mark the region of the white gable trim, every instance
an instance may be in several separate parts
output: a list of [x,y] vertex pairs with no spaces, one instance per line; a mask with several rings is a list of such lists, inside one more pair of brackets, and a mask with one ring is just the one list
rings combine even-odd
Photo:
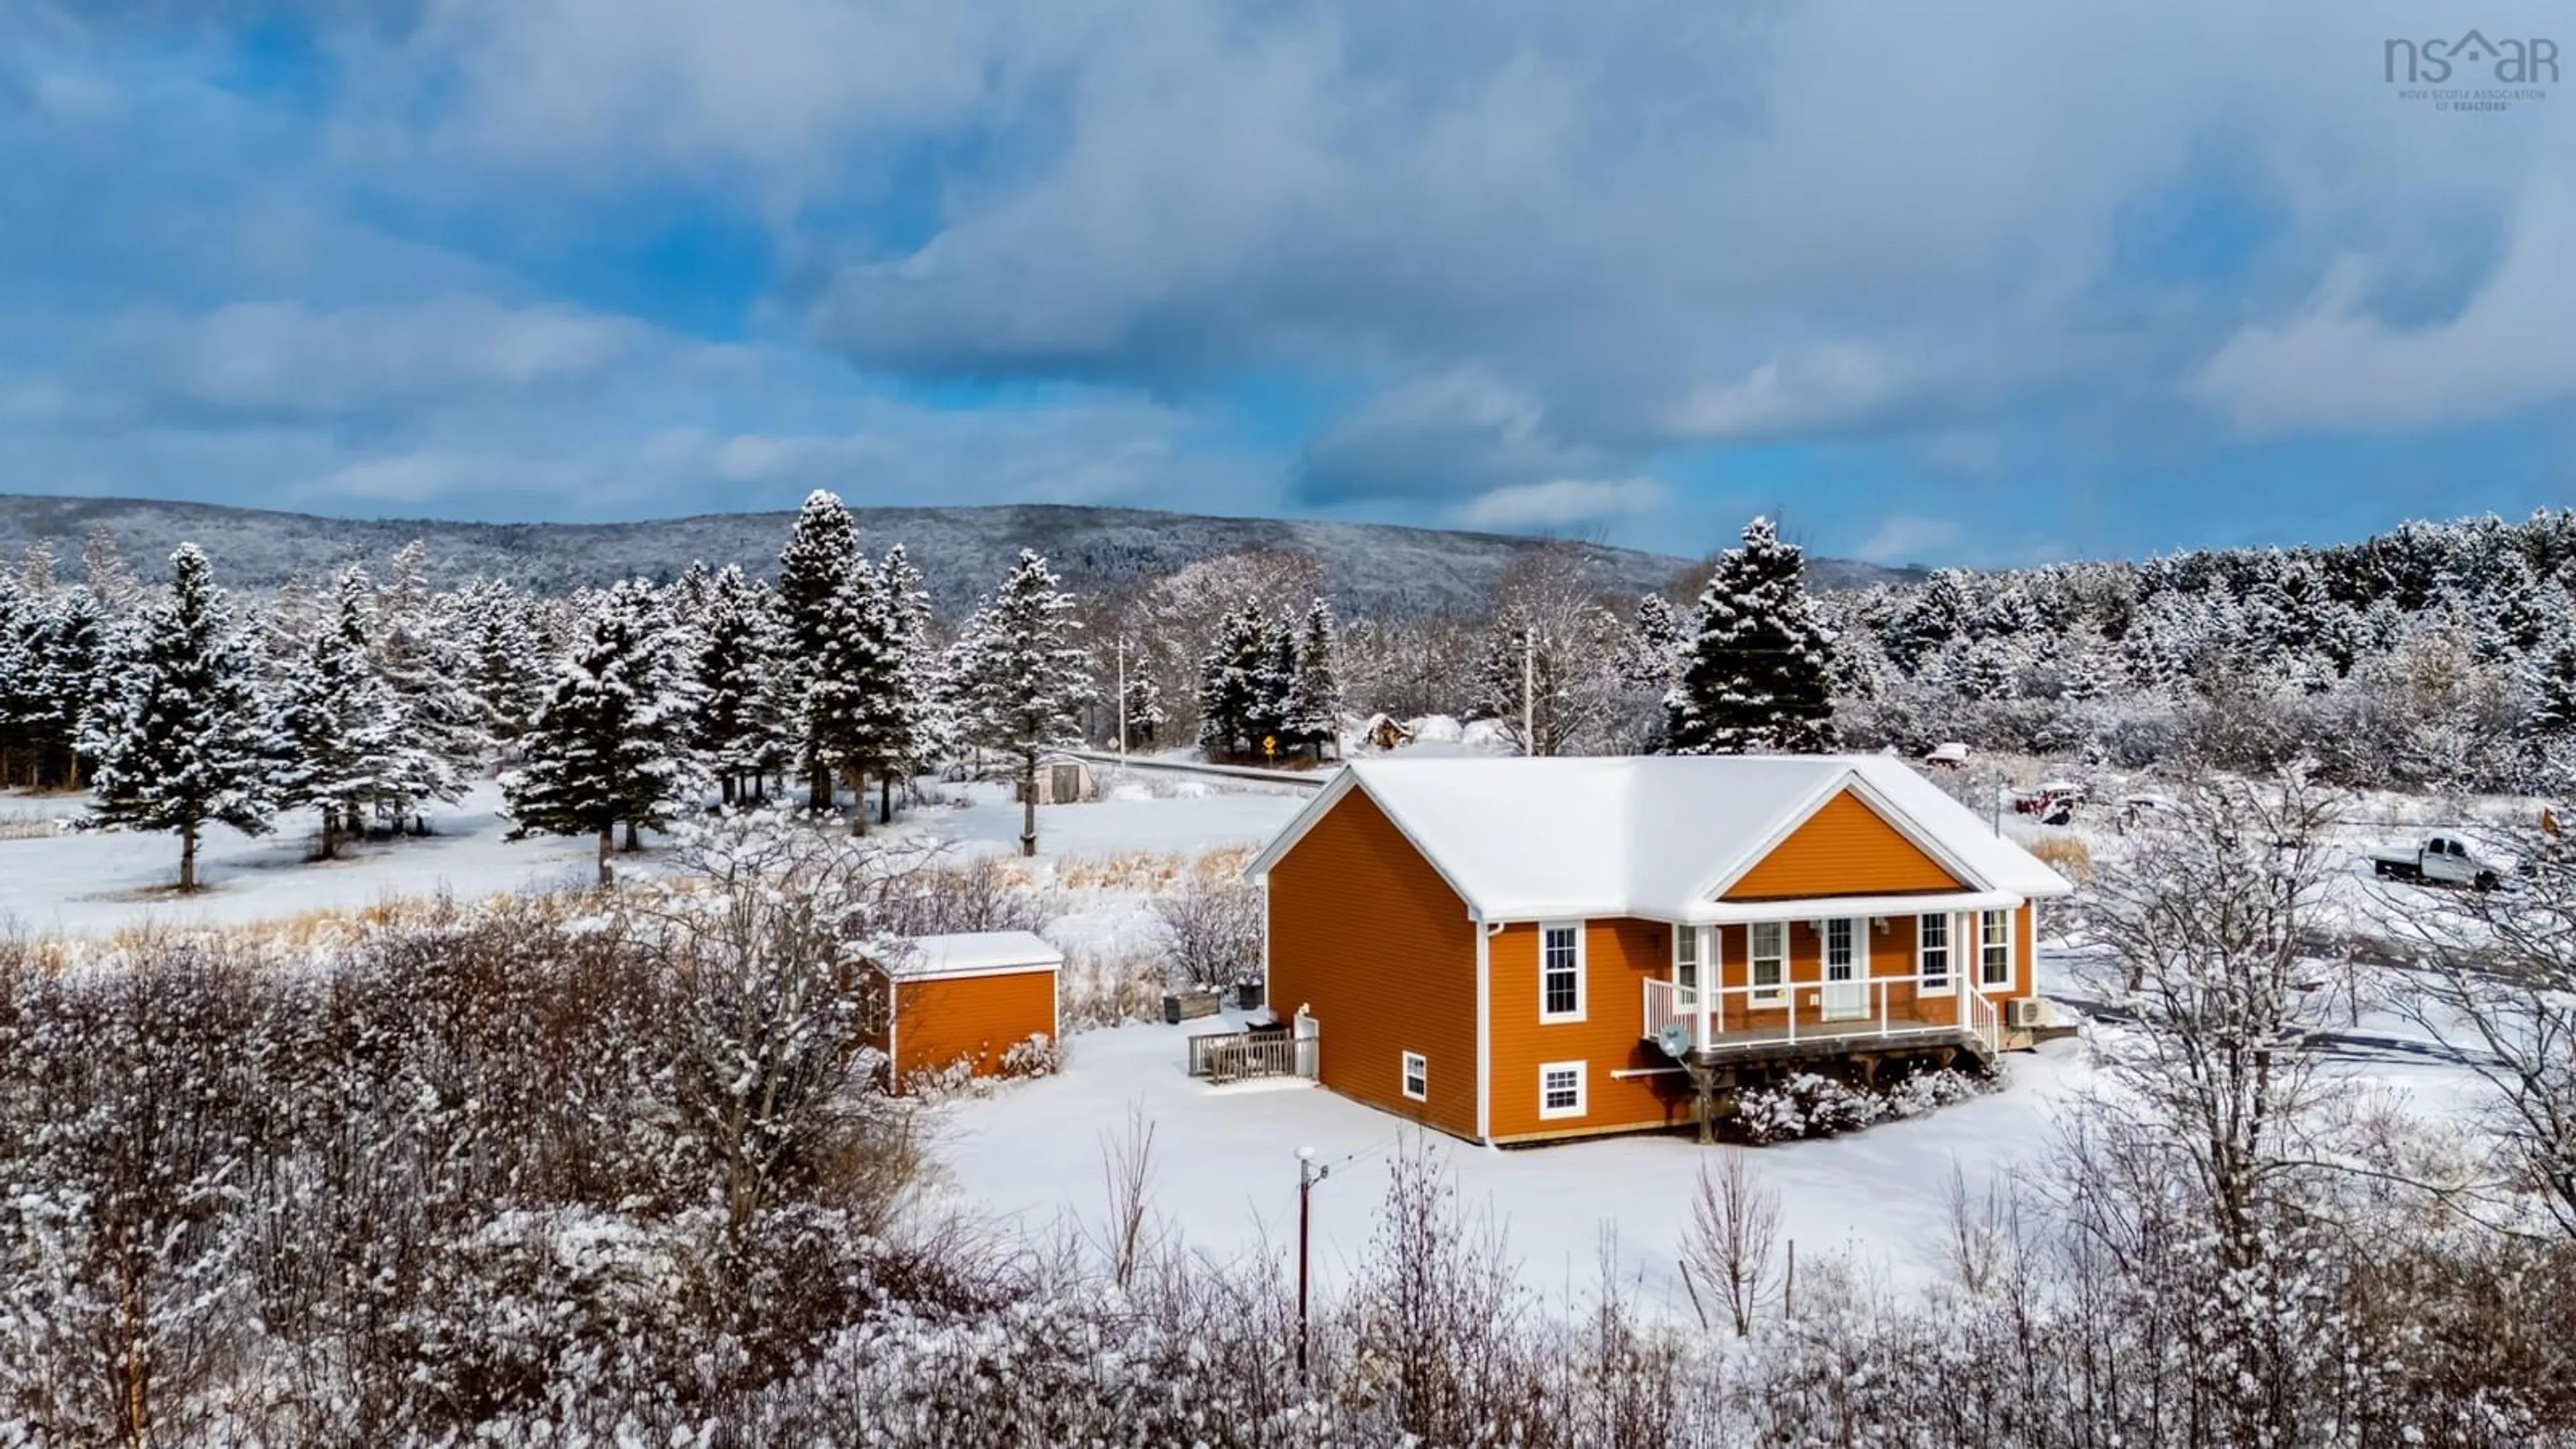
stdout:
[[1244,877],[1266,885],[1269,872],[1354,788],[1359,789],[1414,850],[1432,868],[1473,917],[1478,913],[1478,904],[1439,857],[1385,800],[1367,789],[1358,772],[1345,766],[1261,853],[1244,868]]
[[1846,767],[1789,813],[1753,846],[1725,867],[1715,879],[1695,892],[1694,901],[1712,901],[1722,897],[1842,792],[1851,791],[1885,823],[1938,864],[1958,882],[1978,892],[1992,890],[1991,882],[1972,870],[1929,831],[1875,788],[1858,770]]

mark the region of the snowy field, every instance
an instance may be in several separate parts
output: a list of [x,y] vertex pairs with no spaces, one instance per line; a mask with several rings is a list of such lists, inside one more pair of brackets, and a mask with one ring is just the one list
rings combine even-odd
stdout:
[[[595,877],[592,841],[548,836],[510,841],[497,784],[476,784],[458,805],[431,811],[431,836],[348,846],[335,862],[307,861],[316,835],[306,816],[282,817],[271,835],[251,838],[222,825],[209,828],[200,858],[208,888],[189,898],[173,893],[179,847],[174,836],[123,832],[0,832],[0,923],[31,934],[98,935],[148,925],[233,925],[289,918],[311,912],[361,909],[389,898],[447,893],[460,899],[586,885]],[[1101,801],[1041,809],[1041,854],[1046,862],[1137,852],[1195,855],[1266,841],[1311,795],[1304,787],[1153,779],[1130,772],[1109,777]],[[900,817],[893,833],[949,840],[962,852],[1016,852],[1022,814],[1003,784],[942,787],[949,802],[927,805]],[[0,820],[71,819],[86,807],[83,796],[0,793]],[[659,869],[666,857],[652,848],[616,859],[629,874]]]
[[[1221,1025],[1205,1020],[1178,1027],[1135,1024],[1073,1035],[1062,1075],[952,1102],[936,1114],[937,1204],[1003,1233],[1083,1230],[1105,1214],[1104,1151],[1135,1109],[1154,1126],[1151,1206],[1158,1233],[1218,1258],[1287,1250],[1296,1233],[1296,1148],[1311,1146],[1332,1174],[1314,1196],[1317,1272],[1330,1285],[1365,1252],[1394,1154],[1416,1139],[1452,1167],[1466,1206],[1500,1230],[1530,1289],[1579,1300],[1596,1286],[1606,1236],[1639,1302],[1688,1313],[1675,1262],[1705,1152],[1685,1136],[1626,1138],[1502,1152],[1419,1134],[1400,1119],[1298,1083],[1209,1087],[1183,1073],[1183,1038]],[[211,889],[185,900],[170,893],[177,848],[170,836],[45,832],[29,823],[77,814],[80,798],[1,796],[0,918],[24,931],[95,936],[148,923],[237,925],[444,891],[461,898],[588,883],[593,861],[588,839],[506,840],[497,787],[486,784],[435,817],[431,837],[356,846],[338,863],[307,863],[311,835],[299,818],[265,839],[212,830],[203,857]],[[2063,1104],[2089,1078],[2087,1045],[2073,1040],[2011,1057],[2004,1089],[1966,1104],[1834,1139],[1763,1147],[1754,1156],[1759,1181],[1777,1192],[1800,1255],[1837,1255],[1896,1285],[1919,1283],[1941,1273],[1951,1179],[1958,1173],[1975,1192],[2045,1161]],[[1041,809],[1037,885],[1063,881],[1077,862],[1143,854],[1195,857],[1263,842],[1312,796],[1307,788],[1104,768],[1103,800]],[[940,799],[909,812],[894,830],[997,856],[1015,851],[1021,816],[1004,785],[939,786]],[[1143,940],[1149,898],[1134,890],[1058,890],[1050,935],[1069,948],[1127,949]],[[2336,1062],[2355,1087],[2397,1091],[2428,1115],[2460,1110],[2468,1075],[2455,1067],[2360,1051]],[[2348,826],[2354,911],[2376,887],[2358,867],[2358,850],[2440,807],[2373,799]],[[2015,817],[2006,829],[2023,840],[2072,834],[2104,860],[2122,849],[2106,822],[2055,832]],[[2041,985],[2063,991],[2072,956],[2062,943],[2043,942]],[[2393,1036],[2423,1033],[2376,1007],[2356,1026]],[[1423,753],[1472,752],[1486,744],[1426,732]],[[619,856],[621,871],[653,871],[667,855]]]
[[[1616,1241],[1621,1274],[1639,1303],[1681,1317],[1691,1312],[1676,1266],[1698,1173],[1711,1154],[1686,1135],[1617,1137],[1514,1150],[1470,1146],[1305,1084],[1258,1082],[1215,1088],[1184,1074],[1184,1039],[1222,1024],[1203,1020],[1175,1026],[1133,1024],[1071,1037],[1063,1074],[950,1105],[936,1147],[949,1204],[995,1230],[1097,1234],[1106,1217],[1105,1157],[1136,1109],[1154,1127],[1151,1202],[1157,1233],[1220,1260],[1294,1248],[1298,1147],[1312,1147],[1333,1174],[1313,1194],[1314,1265],[1322,1284],[1341,1280],[1364,1252],[1379,1215],[1391,1155],[1420,1142],[1452,1170],[1465,1208],[1499,1229],[1528,1289],[1580,1303],[1598,1285],[1604,1236]],[[1753,1151],[1755,1180],[1780,1196],[1784,1237],[1796,1240],[1802,1263],[1830,1254],[1899,1289],[1924,1285],[1942,1276],[1954,1172],[1974,1194],[2039,1168],[2052,1152],[2061,1109],[2090,1079],[2087,1043],[2070,1039],[2008,1056],[2006,1084],[1992,1096],[1832,1139],[1771,1145]],[[2354,1090],[2390,1094],[2419,1114],[2460,1112],[2471,1078],[2453,1066],[2363,1057],[2338,1058],[2330,1068]]]

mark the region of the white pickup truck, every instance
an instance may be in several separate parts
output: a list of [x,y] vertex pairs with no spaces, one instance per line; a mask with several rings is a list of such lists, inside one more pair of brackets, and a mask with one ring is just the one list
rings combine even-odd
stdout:
[[2475,855],[2464,842],[2454,837],[2434,836],[2412,850],[2375,851],[2368,856],[2378,877],[2468,887],[2483,891],[2497,888],[2503,874],[2499,867]]

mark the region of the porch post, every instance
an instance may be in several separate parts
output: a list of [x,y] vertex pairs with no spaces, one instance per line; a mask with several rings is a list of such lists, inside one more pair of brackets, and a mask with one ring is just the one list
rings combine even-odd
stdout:
[[1716,958],[1716,949],[1722,941],[1722,934],[1717,927],[1695,925],[1687,928],[1697,933],[1695,956],[1699,966],[1694,1008],[1696,1018],[1694,1044],[1705,1051],[1711,1044],[1711,1001],[1724,982],[1723,962]]
[[1963,920],[1975,919],[1953,911],[1950,926],[1950,968],[1957,1015],[1957,1025],[1964,1030],[1969,1026],[1971,1017],[1968,993],[1978,978],[1974,973],[1981,963],[1975,952],[1962,946],[1966,937],[1961,928]]

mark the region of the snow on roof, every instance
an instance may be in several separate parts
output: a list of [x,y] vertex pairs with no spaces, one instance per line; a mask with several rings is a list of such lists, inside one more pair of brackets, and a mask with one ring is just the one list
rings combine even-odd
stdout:
[[1882,755],[1405,759],[1356,761],[1254,863],[1262,872],[1348,787],[1362,788],[1477,912],[1488,920],[1623,915],[1681,919],[1709,915],[1711,899],[1839,790],[1850,787],[1975,892],[2005,892],[2025,898],[2066,894],[2065,880],[1902,762]]
[[894,975],[908,979],[927,977],[1001,973],[1015,968],[1055,970],[1063,964],[1062,952],[1034,933],[1016,930],[920,936],[907,941],[909,950],[884,963]]

